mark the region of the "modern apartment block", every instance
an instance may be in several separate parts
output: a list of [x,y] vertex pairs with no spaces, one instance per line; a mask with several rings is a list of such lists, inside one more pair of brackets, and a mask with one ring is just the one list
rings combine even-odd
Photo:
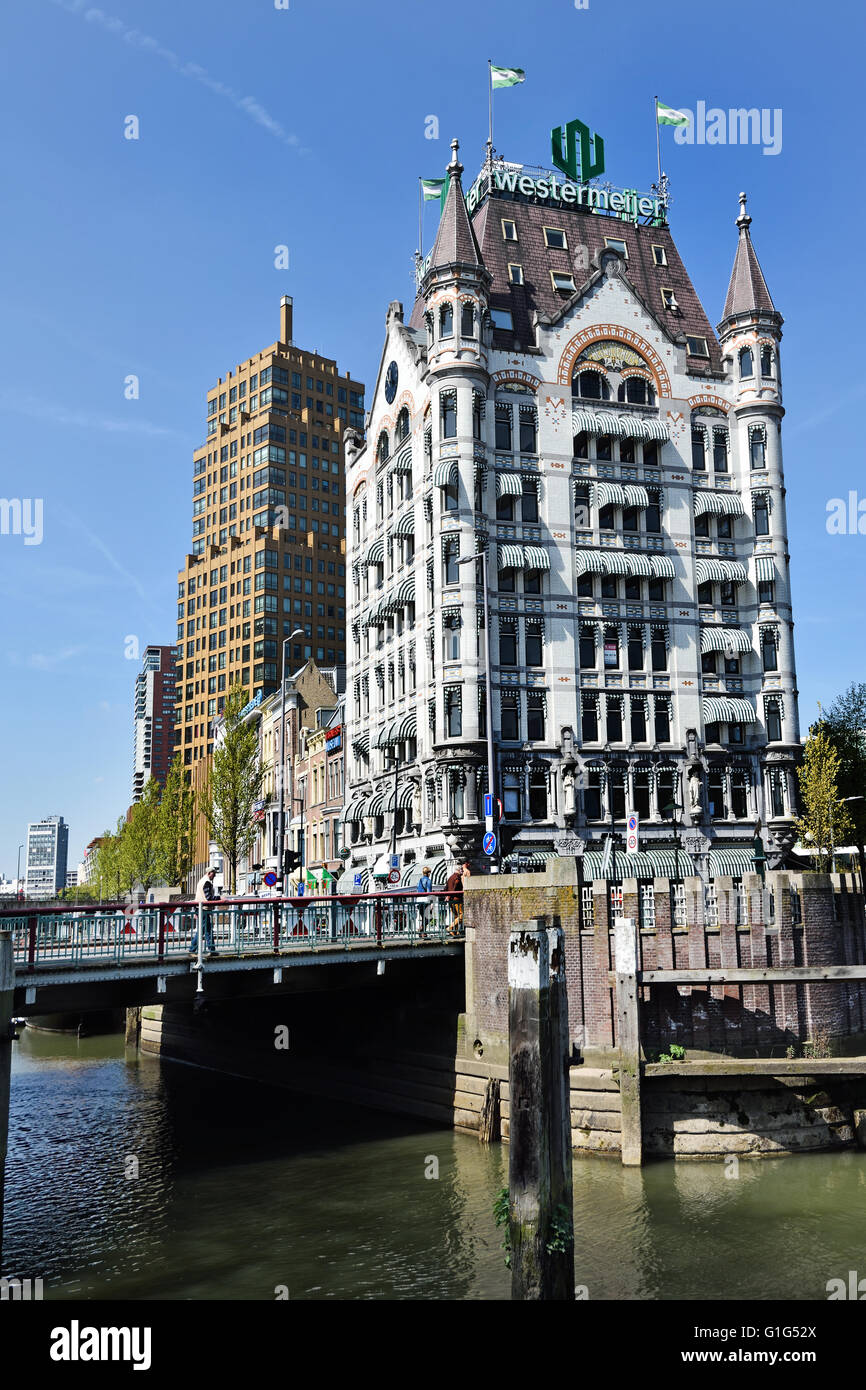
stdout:
[[134,765],[132,787],[132,802],[137,803],[141,798],[145,784],[152,776],[164,787],[174,753],[175,699],[175,647],[150,645],[144,650],[141,669],[136,678],[134,702]]
[[301,628],[286,654],[292,670],[311,659],[326,667],[344,666],[346,647],[344,436],[350,428],[364,434],[364,386],[341,372],[333,360],[295,346],[292,340],[292,299],[282,297],[279,340],[242,362],[208,391],[205,409],[206,441],[194,452],[191,547],[178,578],[175,746],[199,783],[198,765],[213,747],[213,722],[221,712],[228,689],[239,681],[255,700],[279,688],[282,640]]
[[[440,880],[455,857],[480,856],[485,789],[503,806],[496,856],[503,867],[543,862],[564,830],[584,840],[587,873],[600,872],[602,837],[637,816],[641,851],[629,859],[629,876],[740,873],[752,867],[756,831],[761,833],[770,863],[778,863],[793,840],[799,736],[781,437],[781,324],[752,246],[749,217],[741,200],[734,268],[716,335],[689,278],[659,200],[567,182],[553,171],[499,163],[486,166],[467,195],[454,141],[447,196],[433,251],[419,269],[418,294],[410,316],[392,302],[364,448],[347,454],[351,633],[346,706],[348,871],[373,867],[395,840],[407,883],[425,859]],[[494,747],[493,786],[488,788],[486,733],[488,679]],[[485,632],[481,563],[459,563],[485,552],[490,626]]]
[[68,828],[62,816],[50,816],[28,825],[26,843],[25,894],[28,899],[50,899],[67,886]]

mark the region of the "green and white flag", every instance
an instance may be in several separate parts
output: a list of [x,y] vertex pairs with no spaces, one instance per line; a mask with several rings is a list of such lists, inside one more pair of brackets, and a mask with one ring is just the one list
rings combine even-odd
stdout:
[[673,108],[669,107],[657,100],[656,99],[657,117],[657,124],[662,125],[681,126],[690,124],[690,118],[688,114]]
[[525,81],[525,71],[518,68],[509,68],[499,67],[491,65],[491,80],[493,89],[515,85]]
[[446,181],[444,178],[436,179],[427,179],[421,178],[420,181],[424,200],[427,201],[440,198]]

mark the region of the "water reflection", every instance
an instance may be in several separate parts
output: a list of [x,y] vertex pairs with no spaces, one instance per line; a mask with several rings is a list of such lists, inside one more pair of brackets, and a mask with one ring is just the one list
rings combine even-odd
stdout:
[[[46,1298],[273,1299],[279,1285],[294,1299],[507,1299],[510,1284],[491,1213],[494,1196],[506,1180],[507,1148],[484,1149],[473,1139],[404,1119],[297,1096],[288,1092],[124,1052],[122,1038],[82,1039],[25,1031],[15,1048],[9,1145],[4,1273],[44,1279]],[[576,1277],[594,1299],[825,1298],[827,1280],[864,1264],[866,1154],[852,1152],[740,1163],[735,1177],[726,1163],[654,1163],[641,1170],[625,1169],[615,1160],[577,1159],[574,1164]]]

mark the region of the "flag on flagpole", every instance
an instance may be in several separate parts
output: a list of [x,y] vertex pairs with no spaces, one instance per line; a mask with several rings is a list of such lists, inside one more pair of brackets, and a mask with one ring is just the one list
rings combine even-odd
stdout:
[[666,125],[677,126],[688,125],[690,121],[690,116],[686,113],[667,106],[656,99],[657,125]]
[[420,178],[424,201],[428,201],[440,198],[443,187],[447,181],[443,178],[437,179],[428,179]]
[[515,85],[525,81],[525,70],[518,68],[511,68],[499,67],[491,65],[491,80],[493,89]]

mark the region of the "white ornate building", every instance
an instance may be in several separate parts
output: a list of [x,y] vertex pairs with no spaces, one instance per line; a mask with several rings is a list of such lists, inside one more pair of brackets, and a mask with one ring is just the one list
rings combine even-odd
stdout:
[[715,337],[662,216],[640,222],[570,203],[561,180],[482,171],[467,205],[454,141],[449,190],[433,252],[420,269],[418,298],[407,323],[400,303],[391,303],[365,447],[347,449],[348,601],[346,873],[365,872],[396,848],[407,884],[423,862],[436,863],[440,881],[454,857],[481,858],[481,793],[486,787],[485,671],[481,566],[456,562],[483,549],[487,554],[495,795],[504,803],[499,845],[503,866],[544,859],[565,827],[599,849],[604,832],[638,813],[641,853],[629,873],[740,873],[750,867],[757,828],[774,863],[792,840],[798,724],[781,445],[780,324],[752,246],[743,194],[734,269]]

